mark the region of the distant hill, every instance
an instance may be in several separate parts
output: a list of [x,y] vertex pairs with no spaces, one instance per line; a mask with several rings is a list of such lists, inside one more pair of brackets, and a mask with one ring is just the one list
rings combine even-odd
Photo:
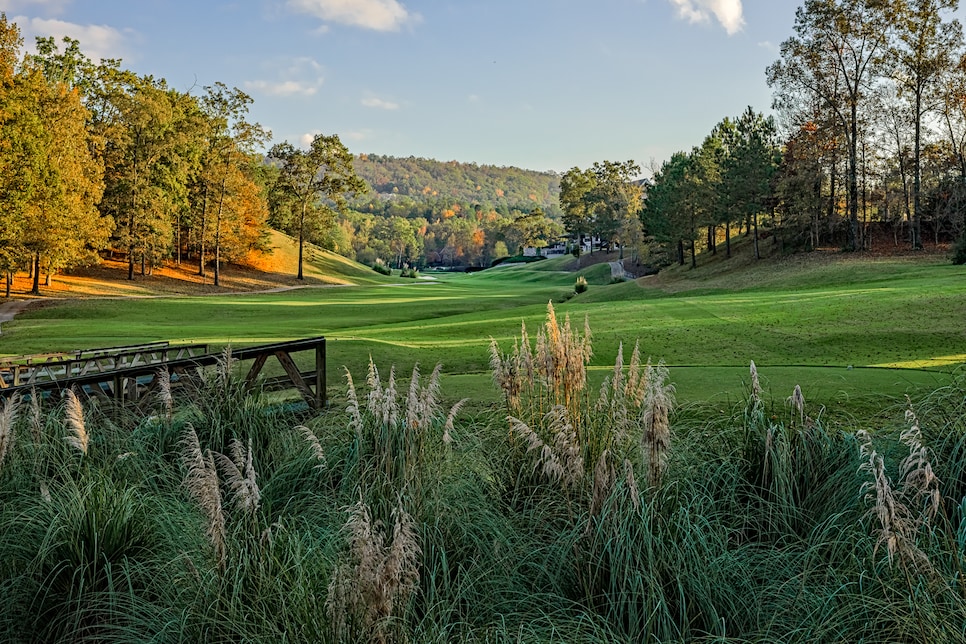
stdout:
[[559,214],[560,175],[553,172],[541,172],[516,168],[449,161],[445,162],[409,156],[405,158],[371,154],[359,154],[353,162],[358,175],[367,181],[374,191],[359,202],[367,202],[406,197],[417,203],[438,203],[449,202],[486,207],[505,212],[514,209],[529,211],[538,206],[550,215]]

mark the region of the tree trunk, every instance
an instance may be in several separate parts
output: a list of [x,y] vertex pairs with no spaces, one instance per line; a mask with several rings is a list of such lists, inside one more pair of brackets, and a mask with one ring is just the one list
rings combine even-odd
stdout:
[[754,254],[756,260],[760,260],[759,244],[758,225],[758,216],[756,212],[752,217],[753,225]]
[[199,276],[206,277],[205,253],[206,255],[205,239],[209,193],[209,187],[206,179],[203,200],[203,205],[201,221],[200,246],[199,263]]
[[848,231],[847,250],[852,251],[859,250],[858,241],[859,237],[858,224],[858,138],[859,133],[857,100],[853,100],[851,104],[848,172],[849,222]]
[[915,103],[916,117],[914,131],[914,165],[913,188],[913,219],[911,229],[911,244],[913,250],[922,250],[921,227],[921,199],[920,195],[921,183],[921,115],[922,111],[921,104],[921,92],[917,90]]
[[226,190],[227,177],[231,160],[231,154],[229,149],[225,164],[225,170],[222,181],[216,218],[215,249],[214,286],[220,286],[220,229],[223,212],[223,207]]
[[40,293],[39,277],[40,271],[40,255],[37,251],[34,256],[33,267],[33,280],[31,293],[38,296]]
[[11,271],[6,271],[5,288],[5,297],[10,298],[11,296],[12,282],[15,274]]
[[725,227],[726,254],[726,258],[731,258],[730,230],[730,222],[726,222]]
[[685,260],[684,247],[683,238],[679,238],[678,243],[678,262],[680,266],[684,266]]
[[691,268],[693,269],[697,267],[696,260],[696,245],[694,239],[692,238],[690,243],[691,261]]
[[303,271],[304,232],[304,222],[305,218],[306,204],[303,202],[301,209],[299,228],[298,245],[298,263],[297,280],[304,280]]
[[827,219],[830,229],[836,212],[836,182],[838,165],[837,164],[837,155],[833,152],[831,161],[830,184],[830,190],[828,208]]

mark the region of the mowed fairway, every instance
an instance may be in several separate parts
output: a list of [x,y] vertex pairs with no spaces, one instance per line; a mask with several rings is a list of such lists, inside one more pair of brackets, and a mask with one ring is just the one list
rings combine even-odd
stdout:
[[573,297],[574,273],[554,270],[556,264],[500,267],[476,274],[441,274],[434,280],[400,280],[400,284],[309,288],[274,293],[218,296],[64,301],[24,313],[2,327],[0,354],[12,355],[166,340],[173,342],[245,345],[324,335],[328,338],[329,387],[340,388],[344,365],[361,377],[370,355],[378,366],[408,372],[416,361],[426,369],[440,362],[449,381],[447,395],[496,399],[487,375],[491,337],[507,350],[525,322],[532,339],[544,319],[548,302],[582,328],[586,316],[592,331],[595,369],[602,379],[623,341],[626,360],[637,341],[644,355],[670,364],[681,401],[729,399],[742,394],[750,360],[754,360],[775,397],[785,397],[796,383],[813,399],[847,406],[854,398],[879,394],[896,396],[918,387],[933,388],[944,384],[966,358],[966,271],[939,260],[849,260],[747,271],[740,277],[697,280],[684,273],[672,283],[662,279],[659,288],[647,279],[610,285],[607,265],[585,269],[591,289]]

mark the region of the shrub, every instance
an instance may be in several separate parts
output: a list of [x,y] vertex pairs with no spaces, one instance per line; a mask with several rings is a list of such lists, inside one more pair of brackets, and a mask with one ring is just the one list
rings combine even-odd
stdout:
[[584,276],[577,276],[575,284],[575,292],[579,294],[585,292],[588,288],[588,282]]
[[956,265],[961,265],[966,264],[966,232],[963,232],[958,239],[952,248],[952,263]]
[[400,277],[409,278],[416,279],[419,275],[418,271],[414,268],[406,268],[401,271]]

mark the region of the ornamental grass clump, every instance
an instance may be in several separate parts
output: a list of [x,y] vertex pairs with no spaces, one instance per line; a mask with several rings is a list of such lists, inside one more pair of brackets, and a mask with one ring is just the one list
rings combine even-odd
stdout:
[[233,438],[230,449],[231,457],[218,453],[214,454],[215,461],[224,474],[224,479],[232,493],[232,497],[236,507],[246,516],[253,516],[258,509],[261,497],[256,477],[257,477],[253,462],[252,443],[250,438],[246,449],[239,440]]
[[896,490],[886,473],[882,455],[874,449],[871,436],[862,429],[858,433],[861,461],[860,471],[868,477],[862,485],[861,492],[866,502],[872,505],[868,515],[874,516],[878,525],[876,551],[884,545],[889,565],[898,557],[902,564],[912,569],[931,569],[929,558],[917,543],[920,532],[928,529],[940,513],[942,502],[938,478],[932,467],[933,453],[923,445],[919,420],[908,397],[905,418],[908,426],[900,433],[900,443],[909,450],[899,465],[900,487]]
[[440,398],[441,365],[437,365],[427,380],[423,381],[418,365],[414,367],[404,396],[399,390],[394,367],[390,369],[388,378],[384,380],[375,364],[370,360],[366,382],[368,390],[361,401],[351,374],[346,370],[349,426],[355,437],[354,455],[357,460],[355,467],[362,485],[370,491],[383,490],[377,494],[387,509],[395,506],[399,493],[416,500],[420,499],[423,485],[427,483],[425,473],[443,454],[442,446],[452,442],[453,418],[465,401],[460,401],[444,416]]
[[419,581],[420,545],[413,520],[399,502],[392,512],[390,530],[382,520],[373,519],[371,508],[361,499],[348,510],[349,517],[343,529],[348,543],[348,550],[332,576],[325,605],[334,641],[390,642],[399,640],[399,625],[392,620],[404,610]]
[[828,431],[819,412],[813,419],[809,414],[801,387],[796,385],[791,395],[784,400],[785,409],[774,408],[765,400],[756,365],[750,362],[751,387],[741,414],[741,496],[755,510],[750,514],[745,529],[750,538],[780,541],[789,537],[803,538],[816,528],[832,507],[840,507],[849,501],[847,495],[856,466],[853,439],[850,434]]
[[600,507],[603,498],[612,492],[621,472],[632,497],[637,500],[637,480],[634,474],[634,464],[639,462],[646,470],[646,482],[652,487],[660,485],[670,443],[670,415],[674,401],[674,389],[665,366],[642,362],[639,345],[635,346],[629,365],[624,365],[623,344],[619,347],[613,371],[605,380],[595,398],[588,393],[587,370],[592,354],[590,327],[585,319],[583,334],[575,331],[567,315],[561,326],[552,305],[548,304],[547,318],[532,348],[524,324],[511,352],[503,354],[495,340],[491,342],[491,366],[495,383],[503,390],[512,437],[530,457],[530,469],[539,479],[557,484],[568,493],[585,499],[592,510]]
[[[359,501],[347,508],[348,518],[343,529],[345,549],[328,588],[326,607],[335,641],[398,641],[399,620],[406,612],[420,581],[422,528],[428,523],[439,522],[437,505],[443,481],[451,475],[448,457],[453,447],[454,418],[466,400],[455,403],[445,415],[440,400],[440,365],[425,379],[415,365],[406,389],[400,387],[393,367],[385,380],[370,358],[365,392],[358,391],[350,372],[346,370],[348,428],[354,439],[343,467],[342,489],[350,488]],[[306,435],[314,453],[316,442]]]

